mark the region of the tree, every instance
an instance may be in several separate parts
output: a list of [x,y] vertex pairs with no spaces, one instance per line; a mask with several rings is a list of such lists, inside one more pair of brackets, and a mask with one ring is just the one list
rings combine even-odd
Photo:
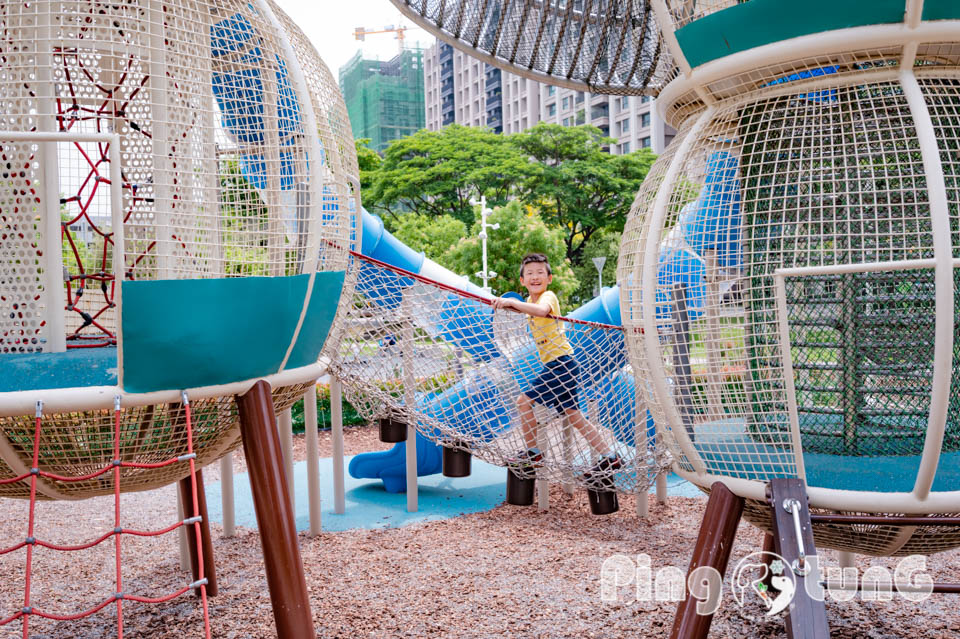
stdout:
[[554,124],[539,123],[534,127],[511,138],[512,143],[536,162],[529,166],[520,192],[523,199],[538,208],[546,224],[563,228],[566,257],[575,265],[583,264],[585,247],[592,237],[600,231],[621,232],[634,197],[656,156],[648,149],[622,155],[611,155],[602,149],[614,141],[603,136],[598,128],[591,126],[566,127]]
[[378,153],[369,147],[371,140],[368,138],[355,139],[355,144],[358,163],[358,167],[360,172],[360,181],[361,193],[364,193],[371,188],[376,172],[382,163],[382,159]]
[[517,146],[507,143],[508,138],[483,128],[451,125],[438,131],[422,130],[410,136],[392,141],[385,151],[382,163],[376,171],[370,187],[363,192],[364,205],[370,210],[393,217],[410,210],[434,216],[450,215],[467,224],[473,223],[474,213],[471,200],[486,194],[488,205],[503,205],[512,189],[527,173],[528,158]]
[[[553,283],[550,288],[558,295],[566,313],[568,304],[567,298],[578,286],[578,282],[565,257],[562,231],[548,228],[539,215],[516,201],[512,201],[505,206],[496,208],[488,219],[489,223],[499,223],[500,229],[489,232],[488,245],[488,268],[498,274],[490,283],[496,295],[511,291],[526,294],[519,280],[519,268],[522,257],[528,253],[539,252],[548,256],[554,275]],[[476,282],[475,273],[482,270],[482,249],[478,235],[480,229],[478,220],[471,230],[471,236],[463,239],[452,249],[444,262],[446,266],[455,272],[468,275]]]
[[467,226],[460,220],[448,215],[434,217],[417,213],[408,213],[389,223],[389,229],[395,237],[407,245],[425,253],[427,257],[445,266],[445,261],[452,247],[467,235]]
[[584,247],[582,263],[572,265],[573,271],[579,282],[579,286],[570,296],[571,303],[578,306],[586,303],[596,296],[594,290],[598,280],[597,269],[591,260],[595,257],[606,257],[602,278],[604,286],[611,287],[616,283],[616,268],[620,248],[621,232],[602,230],[593,235]]

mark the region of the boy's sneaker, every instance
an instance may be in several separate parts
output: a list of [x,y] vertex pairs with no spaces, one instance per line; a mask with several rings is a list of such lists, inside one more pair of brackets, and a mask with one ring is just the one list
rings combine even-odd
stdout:
[[618,455],[602,457],[600,461],[590,469],[590,473],[601,473],[618,470],[622,467],[622,461]]
[[544,457],[541,451],[533,449],[525,449],[510,457],[506,460],[509,465],[521,467],[534,468],[541,468]]
[[588,488],[596,490],[613,490],[614,488],[612,473],[622,468],[622,461],[617,454],[611,457],[605,456],[586,473],[583,475]]

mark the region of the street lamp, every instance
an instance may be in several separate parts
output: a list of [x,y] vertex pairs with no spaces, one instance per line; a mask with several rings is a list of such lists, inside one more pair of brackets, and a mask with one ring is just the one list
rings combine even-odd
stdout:
[[488,270],[487,243],[488,236],[487,229],[495,230],[499,229],[499,223],[488,224],[486,220],[489,215],[493,211],[487,209],[485,196],[482,196],[480,201],[481,213],[481,227],[478,236],[480,238],[482,247],[482,271],[475,274],[483,280],[483,290],[488,293],[492,292],[487,281],[497,276],[496,272]]
[[602,292],[602,270],[606,261],[606,257],[593,257],[592,261],[596,268],[598,272],[598,294]]

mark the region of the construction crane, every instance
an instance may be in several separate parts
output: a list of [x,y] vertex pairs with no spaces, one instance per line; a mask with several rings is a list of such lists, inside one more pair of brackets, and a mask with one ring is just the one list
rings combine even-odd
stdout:
[[412,27],[388,25],[380,29],[367,29],[364,27],[356,27],[354,33],[355,38],[360,41],[364,41],[367,35],[393,32],[397,34],[396,37],[398,44],[399,52],[402,53],[404,49],[404,44],[405,32],[411,29]]

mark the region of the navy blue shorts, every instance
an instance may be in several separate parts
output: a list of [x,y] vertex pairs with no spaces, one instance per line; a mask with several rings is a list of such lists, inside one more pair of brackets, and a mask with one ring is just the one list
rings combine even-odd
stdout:
[[572,356],[564,355],[545,364],[543,370],[534,382],[531,388],[523,394],[535,402],[552,407],[559,410],[579,409],[577,382],[578,384],[579,366]]

